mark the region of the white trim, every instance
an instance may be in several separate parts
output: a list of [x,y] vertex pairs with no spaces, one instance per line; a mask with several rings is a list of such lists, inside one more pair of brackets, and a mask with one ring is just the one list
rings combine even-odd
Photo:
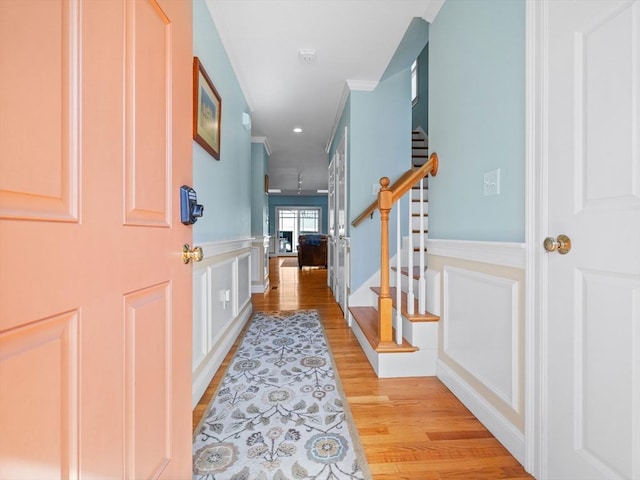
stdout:
[[251,143],[259,144],[263,144],[264,147],[268,156],[271,156],[271,148],[267,137],[251,137]]
[[348,86],[351,91],[373,91],[377,86],[379,82],[378,81],[360,80],[350,79],[346,80]]
[[433,23],[441,8],[444,4],[445,0],[428,0],[427,6],[423,15],[422,14],[422,18],[429,23]]
[[497,410],[481,396],[476,393],[460,376],[442,361],[438,359],[437,364],[437,376],[454,394],[503,445],[520,463],[524,463],[525,443],[525,439],[523,434]]
[[427,239],[427,252],[431,255],[450,257],[463,259],[517,268],[525,268],[526,264],[526,252],[525,243],[455,240]]
[[543,420],[548,414],[542,386],[545,382],[547,357],[545,344],[542,342],[546,321],[541,314],[546,311],[547,299],[544,293],[547,277],[546,257],[541,248],[541,240],[546,229],[548,201],[547,182],[543,180],[546,170],[545,142],[547,138],[544,117],[547,98],[546,71],[548,59],[547,39],[548,17],[548,2],[526,1],[526,19],[525,81],[525,241],[527,246],[525,266],[524,319],[525,356],[524,360],[525,434],[525,452],[523,465],[535,478],[541,478],[546,471],[546,455],[544,451],[546,436]]
[[228,253],[237,252],[243,249],[251,249],[253,239],[250,237],[232,240],[227,240],[209,243],[200,245],[203,251],[203,255],[205,259],[209,260],[209,257],[219,256]]

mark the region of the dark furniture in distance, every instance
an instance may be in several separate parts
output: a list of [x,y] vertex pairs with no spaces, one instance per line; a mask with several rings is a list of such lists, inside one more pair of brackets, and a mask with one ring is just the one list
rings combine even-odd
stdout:
[[307,234],[305,235],[300,235],[298,239],[298,245],[297,249],[298,255],[298,265],[300,270],[304,266],[319,266],[327,268],[327,236],[319,234]]

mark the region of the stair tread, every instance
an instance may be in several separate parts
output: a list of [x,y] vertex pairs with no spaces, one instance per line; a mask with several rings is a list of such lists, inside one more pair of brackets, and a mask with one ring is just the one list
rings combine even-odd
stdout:
[[[414,299],[414,314],[408,314],[407,309],[407,300],[408,296],[406,292],[402,291],[401,294],[401,312],[404,317],[413,322],[435,322],[439,321],[439,317],[429,312],[425,312],[424,316],[418,313],[418,298]],[[390,294],[394,308],[396,307],[396,287],[390,287]],[[379,295],[380,293],[380,287],[370,287],[372,291]]]
[[[413,276],[412,274],[413,279],[418,280],[420,277],[420,267],[418,266],[414,266],[413,269]],[[408,267],[401,267],[401,274],[405,276],[408,276]],[[397,267],[393,266],[390,268],[394,271],[397,271]],[[425,270],[426,272],[426,267]]]
[[[350,312],[371,346],[377,353],[408,353],[417,351],[420,349],[411,345],[404,339],[402,345],[398,345],[394,342],[390,345],[379,346],[380,340],[378,334],[378,311],[373,307],[354,307],[348,307]],[[394,333],[396,329],[392,329]]]

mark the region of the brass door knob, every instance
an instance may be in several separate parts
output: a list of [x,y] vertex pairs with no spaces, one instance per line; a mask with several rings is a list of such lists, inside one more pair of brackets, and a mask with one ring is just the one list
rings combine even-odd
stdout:
[[544,241],[543,245],[545,250],[548,252],[552,252],[557,251],[561,254],[567,254],[571,249],[571,241],[569,237],[563,234],[561,234],[555,239],[551,237],[547,237]]
[[184,263],[187,264],[192,260],[195,262],[200,262],[203,258],[203,252],[201,246],[194,247],[192,250],[189,245],[185,243],[182,250],[182,258]]

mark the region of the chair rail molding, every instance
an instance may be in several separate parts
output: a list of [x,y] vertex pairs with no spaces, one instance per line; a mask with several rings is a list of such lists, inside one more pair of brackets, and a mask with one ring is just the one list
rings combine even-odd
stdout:
[[437,239],[429,238],[426,243],[427,251],[430,255],[449,257],[481,262],[491,264],[524,269],[526,265],[526,244],[513,242],[499,242]]

